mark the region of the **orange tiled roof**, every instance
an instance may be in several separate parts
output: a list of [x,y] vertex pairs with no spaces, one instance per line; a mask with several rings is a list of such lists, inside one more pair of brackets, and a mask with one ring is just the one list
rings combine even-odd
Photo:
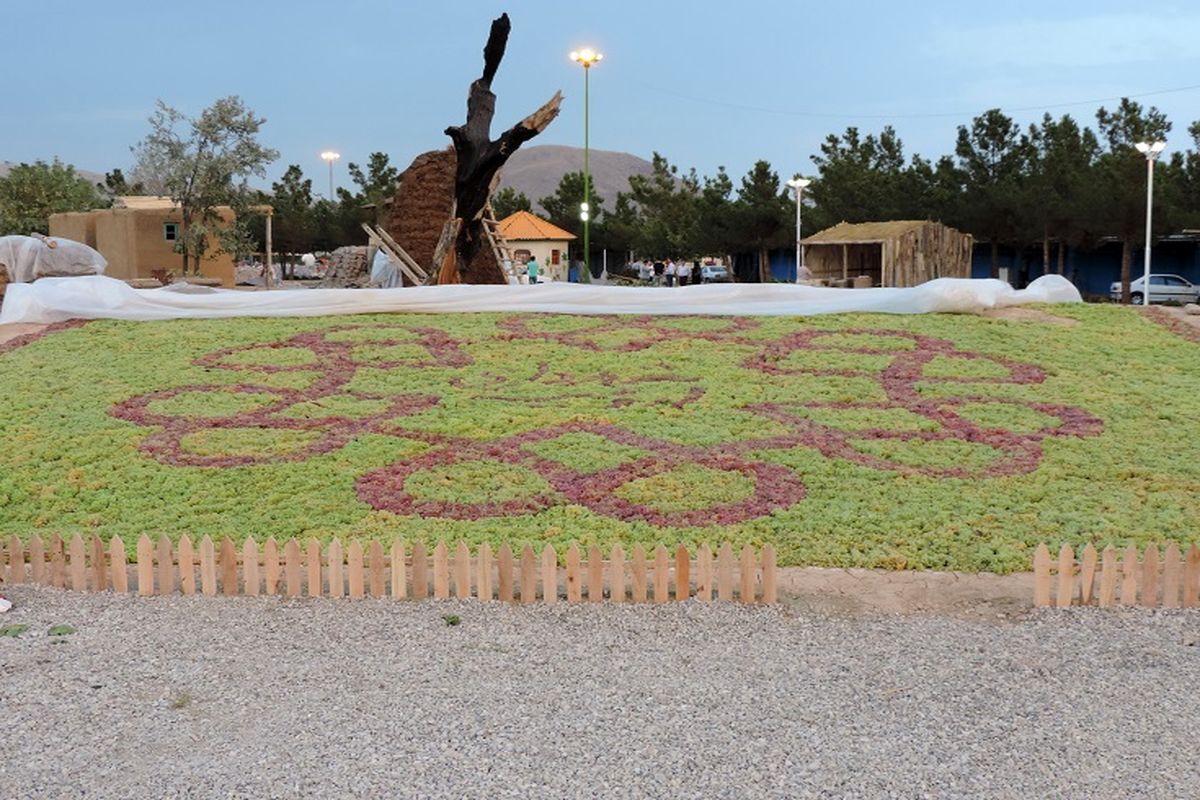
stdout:
[[575,240],[574,235],[527,211],[521,210],[499,221],[499,229],[505,240],[514,241]]

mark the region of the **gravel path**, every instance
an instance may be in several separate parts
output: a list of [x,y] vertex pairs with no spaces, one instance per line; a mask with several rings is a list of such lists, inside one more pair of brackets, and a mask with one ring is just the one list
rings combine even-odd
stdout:
[[[825,617],[728,606],[598,607],[517,607],[471,604],[88,596],[17,586],[8,593],[18,605],[0,623],[31,625],[20,638],[0,638],[0,798],[644,797],[1153,798],[1200,796],[1200,612],[1048,612],[1017,622],[981,623],[946,617]],[[46,632],[60,622],[78,629],[58,642]],[[446,614],[461,614],[461,625],[446,625]]]

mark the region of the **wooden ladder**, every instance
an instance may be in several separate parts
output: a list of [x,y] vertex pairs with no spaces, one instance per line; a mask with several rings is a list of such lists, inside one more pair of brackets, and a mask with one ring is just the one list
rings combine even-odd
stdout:
[[482,218],[484,230],[497,264],[503,272],[506,260],[512,261],[512,252],[508,242],[504,237],[500,229],[499,223],[495,216],[493,208],[489,202],[484,209]]

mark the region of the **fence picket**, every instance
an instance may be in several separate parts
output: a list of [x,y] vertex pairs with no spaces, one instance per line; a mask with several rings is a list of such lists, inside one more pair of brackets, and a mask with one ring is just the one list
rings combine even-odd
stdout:
[[471,558],[468,546],[464,541],[460,540],[456,548],[455,557],[455,596],[460,599],[471,598]]
[[94,591],[105,591],[107,587],[106,553],[104,545],[98,535],[93,535],[91,539],[91,570],[92,576],[91,583]]
[[356,600],[364,598],[364,556],[361,544],[358,539],[352,539],[347,549],[349,597]]
[[237,595],[239,591],[236,548],[234,542],[228,535],[222,538],[220,553],[220,558],[222,573],[221,585],[223,594],[230,596]]
[[631,572],[632,584],[631,598],[634,603],[645,603],[647,599],[647,570],[646,555],[642,543],[635,543],[632,550]]
[[195,566],[195,555],[191,538],[186,534],[182,534],[178,544],[178,564],[180,592],[185,595],[193,595],[196,589]]
[[56,533],[51,537],[50,546],[50,585],[59,588],[66,588],[66,569],[64,551],[65,544],[60,534]]
[[610,601],[616,603],[624,603],[626,598],[625,564],[624,551],[618,542],[613,545],[610,555],[608,571],[609,595]]
[[248,596],[258,596],[260,592],[259,554],[257,543],[251,536],[247,536],[243,544],[242,553],[244,594]]
[[394,541],[391,548],[391,591],[393,599],[401,599],[407,597],[405,544],[401,541]]
[[[70,584],[72,589],[76,591],[87,591],[87,576],[86,547],[81,535],[77,533],[72,536],[69,544],[70,576]],[[23,552],[20,557],[22,572],[24,567],[23,563],[24,557]]]
[[731,545],[727,541],[720,546],[718,553],[718,598],[723,601],[732,601],[734,597],[734,558]]
[[477,555],[478,562],[477,567],[476,596],[483,601],[491,601],[493,597],[493,584],[492,580],[493,560],[490,544],[486,541],[480,544]]
[[31,539],[29,545],[30,574],[29,575],[30,580],[35,583],[41,583],[46,580],[45,569],[45,550],[43,541],[39,535],[35,534]]
[[503,602],[514,602],[514,587],[513,582],[514,560],[512,549],[508,543],[503,543],[499,549],[497,563],[498,576],[497,581],[498,599]]
[[675,600],[680,601],[686,600],[691,596],[690,575],[690,555],[685,545],[681,544],[676,548],[675,569]]
[[111,585],[114,592],[123,594],[128,592],[128,581],[126,553],[123,541],[119,536],[113,536],[109,543],[111,578]]
[[320,543],[315,537],[310,537],[306,550],[306,568],[307,578],[306,583],[307,597],[321,597],[324,593],[324,583],[322,571],[322,555]]
[[382,598],[386,596],[386,584],[385,553],[381,542],[373,540],[369,547],[369,569],[370,579],[369,584],[371,597]]
[[536,601],[537,570],[536,561],[532,545],[526,544],[522,550],[520,566],[520,600],[522,604],[530,604]]
[[175,589],[175,558],[171,540],[164,534],[160,534],[157,547],[157,594],[162,595],[174,594]]
[[274,537],[268,537],[263,547],[263,564],[264,590],[266,595],[279,595],[280,565],[278,545]]
[[1200,547],[1194,544],[1188,550],[1186,555],[1183,592],[1183,607],[1190,608],[1200,605]]
[[765,544],[761,553],[762,563],[763,603],[772,605],[778,602],[777,591],[776,555],[774,546],[770,544]]
[[1122,568],[1122,580],[1120,600],[1121,604],[1132,606],[1137,604],[1137,587],[1136,576],[1138,565],[1138,551],[1136,545],[1130,543],[1124,553]]
[[1091,605],[1094,597],[1094,582],[1098,558],[1097,552],[1093,544],[1090,542],[1084,547],[1080,573],[1080,596],[1082,605]]
[[138,539],[136,551],[137,559],[138,591],[139,596],[152,596],[154,591],[153,545],[148,535],[144,534]]
[[200,542],[199,553],[201,584],[201,590],[204,595],[213,596],[217,594],[215,550],[214,545],[210,536],[205,535]]
[[299,543],[294,537],[290,537],[284,547],[284,563],[286,594],[287,598],[297,598],[301,596],[303,587],[302,573],[303,569],[302,556]]
[[1071,607],[1074,593],[1074,570],[1075,562],[1073,548],[1065,542],[1060,549],[1058,559],[1058,584],[1056,606],[1060,608]]
[[566,567],[565,577],[567,601],[571,603],[580,603],[582,598],[580,551],[577,544],[572,542],[565,555]]
[[1150,544],[1145,551],[1143,558],[1141,600],[1144,607],[1156,607],[1158,603],[1158,581],[1159,564],[1158,549],[1155,544]]
[[[23,544],[16,534],[12,534],[8,544],[9,582],[13,584],[23,583],[25,578],[25,571],[24,564],[25,558]],[[0,578],[4,577],[0,570]],[[0,562],[0,567],[4,566]]]
[[443,600],[449,598],[449,578],[448,549],[445,541],[439,541],[433,551],[433,571],[434,593],[435,599]]
[[427,554],[426,545],[419,541],[414,544],[412,552],[412,597],[417,600],[425,600],[429,595],[429,587]]
[[558,598],[557,573],[557,554],[553,545],[547,543],[543,549],[541,563],[542,591],[543,601],[548,604],[553,604],[557,602]]
[[344,556],[342,544],[340,539],[333,539],[329,545],[327,554],[328,570],[329,596],[333,598],[345,598],[346,588],[344,570]]
[[604,568],[603,555],[597,544],[589,547],[588,558],[588,601],[594,603],[602,602],[604,594]]
[[665,603],[669,598],[669,584],[670,574],[668,549],[660,543],[655,549],[653,584],[654,596],[654,603]]
[[1110,544],[1104,548],[1102,558],[1102,569],[1099,602],[1099,606],[1103,608],[1111,607],[1114,603],[1117,580],[1116,553],[1114,546]]
[[1175,542],[1169,542],[1165,549],[1163,573],[1163,590],[1162,607],[1167,608],[1179,608],[1179,592],[1182,574],[1181,556],[1178,546]]
[[743,548],[740,561],[741,584],[740,589],[740,602],[746,604],[755,603],[757,598],[756,584],[757,580],[757,573],[753,548],[747,543]]
[[697,573],[695,597],[702,602],[708,602],[712,599],[713,581],[713,565],[711,548],[706,544],[701,544],[697,552]]

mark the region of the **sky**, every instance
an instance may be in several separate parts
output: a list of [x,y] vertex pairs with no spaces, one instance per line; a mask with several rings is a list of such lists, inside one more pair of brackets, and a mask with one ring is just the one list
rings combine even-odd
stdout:
[[267,175],[276,179],[289,164],[298,164],[324,193],[328,174],[318,155],[329,148],[341,153],[336,183],[345,184],[345,166],[381,149],[402,169],[419,153],[449,144],[442,129],[464,121],[467,87],[480,73],[490,19],[507,10],[513,23],[508,50],[493,86],[498,98],[494,136],[563,90],[562,114],[533,144],[583,145],[583,70],[567,58],[569,51],[589,44],[606,55],[590,74],[590,146],[648,157],[657,150],[679,167],[710,175],[723,165],[736,180],[763,158],[784,176],[816,171],[810,159],[826,136],[852,125],[871,133],[890,123],[912,153],[934,158],[952,151],[956,127],[987,108],[1000,107],[1026,125],[1048,112],[1094,123],[1095,108],[1126,95],[1164,110],[1175,126],[1167,150],[1188,148],[1187,125],[1200,118],[1200,3],[1164,1],[1150,6],[1100,0],[870,0],[807,0],[671,1],[425,0],[241,0],[188,4],[125,0],[0,0],[3,62],[0,80],[0,161],[61,160],[98,173],[132,164],[130,148],[145,135],[156,98],[192,115],[224,95],[237,94],[267,120],[260,139],[282,153]]

